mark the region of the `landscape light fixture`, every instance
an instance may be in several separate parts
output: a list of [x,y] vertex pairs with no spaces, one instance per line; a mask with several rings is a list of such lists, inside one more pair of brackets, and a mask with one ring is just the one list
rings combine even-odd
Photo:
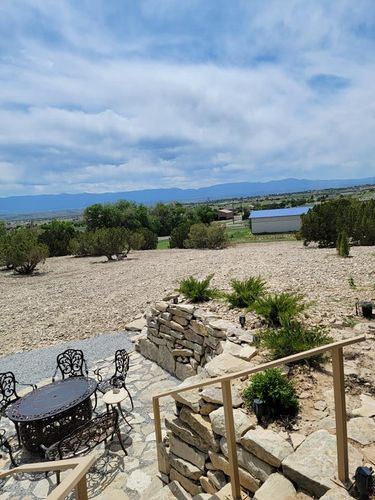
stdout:
[[258,422],[259,424],[262,420],[265,414],[265,404],[263,400],[259,399],[254,399],[253,402],[253,410],[256,416]]
[[354,478],[355,480],[355,488],[360,500],[365,500],[369,499],[370,494],[373,492],[374,484],[373,470],[372,467],[361,466],[356,469]]
[[172,300],[173,304],[178,304],[178,297],[173,297],[173,299]]
[[241,326],[241,328],[245,328],[244,327],[246,323],[246,319],[245,315],[240,315],[239,318],[239,322]]

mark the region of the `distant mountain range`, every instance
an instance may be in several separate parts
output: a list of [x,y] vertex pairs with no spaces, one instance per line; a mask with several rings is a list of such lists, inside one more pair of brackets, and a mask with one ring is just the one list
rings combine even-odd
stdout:
[[194,189],[164,188],[160,189],[152,189],[124,192],[89,193],[18,196],[0,198],[0,215],[6,216],[18,214],[25,214],[49,212],[74,211],[81,210],[90,205],[97,203],[113,203],[122,199],[152,205],[158,202],[170,202],[174,201],[185,202],[191,202],[276,194],[301,192],[305,191],[368,185],[375,184],[375,177],[361,179],[351,179],[319,180],[297,179],[292,178],[265,182],[247,182],[222,184]]

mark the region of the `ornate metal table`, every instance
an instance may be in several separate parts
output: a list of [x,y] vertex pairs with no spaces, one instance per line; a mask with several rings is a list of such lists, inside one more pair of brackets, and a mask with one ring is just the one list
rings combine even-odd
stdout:
[[91,419],[92,411],[91,396],[96,389],[97,384],[94,379],[82,377],[73,377],[52,383],[33,391],[15,402],[7,408],[6,414],[9,419],[19,424],[22,444],[28,451],[40,451],[41,445],[48,447],[68,434],[78,427]]

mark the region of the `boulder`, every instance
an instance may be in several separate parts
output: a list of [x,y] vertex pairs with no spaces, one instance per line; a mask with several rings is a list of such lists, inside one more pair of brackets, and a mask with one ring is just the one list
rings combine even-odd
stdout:
[[258,426],[255,430],[250,430],[242,437],[241,442],[242,446],[260,459],[275,467],[280,467],[282,461],[293,452],[293,448],[290,443],[278,434],[270,430]]
[[159,349],[155,344],[148,339],[147,338],[143,338],[139,340],[138,347],[139,352],[145,357],[153,361],[157,362]]
[[276,497],[279,500],[288,500],[292,499],[296,494],[296,490],[291,482],[287,479],[280,473],[271,474],[264,484],[255,492],[254,496],[254,500],[275,500]]
[[204,470],[204,466],[207,455],[182,441],[172,434],[170,437],[170,452],[179,457],[191,463],[197,467],[202,471]]
[[[202,390],[201,394],[201,398],[207,402],[216,404],[223,405],[223,398],[221,385],[212,385],[207,387]],[[243,403],[242,397],[237,385],[233,382],[231,386],[232,392],[232,405],[234,409],[240,407]]]
[[248,361],[255,356],[259,352],[256,348],[248,344],[244,344],[242,345],[238,344],[228,341],[226,341],[223,348],[223,353],[228,353],[238,358]]
[[218,470],[214,471],[209,471],[207,472],[207,476],[209,481],[214,487],[217,491],[224,487],[225,486],[227,482],[225,474],[221,471]]
[[[250,429],[255,429],[256,425],[253,419],[250,418],[245,412],[240,409],[234,409],[233,412],[236,442],[239,443],[242,436]],[[220,407],[220,408],[210,413],[209,418],[211,422],[212,428],[215,433],[221,436],[226,436],[225,420],[224,411],[224,407]]]
[[209,480],[207,476],[201,476],[200,479],[200,483],[202,488],[204,492],[209,493],[209,498],[211,498],[212,497],[210,496],[218,491],[217,487],[216,489]]
[[175,373],[176,377],[181,380],[184,380],[196,374],[196,371],[190,363],[184,363],[176,362]]
[[211,333],[212,329],[211,329],[200,321],[195,320],[191,320],[190,325],[190,327],[193,331],[194,332],[200,335],[205,337],[209,335]]
[[180,500],[191,500],[191,495],[186,492],[177,481],[173,481],[164,487],[156,493],[149,498],[149,500],[176,500],[177,497]]
[[202,490],[201,486],[195,483],[189,479],[179,473],[179,472],[172,468],[170,473],[170,477],[171,481],[176,481],[189,493],[194,496],[202,492]]
[[[246,489],[252,492],[254,492],[259,488],[260,484],[259,480],[255,478],[247,471],[239,467],[239,472],[240,484]],[[209,453],[211,462],[216,469],[223,471],[226,475],[230,476],[230,466],[228,460],[222,455],[210,451]]]
[[226,338],[227,334],[227,330],[233,328],[233,327],[237,328],[238,327],[231,322],[223,319],[211,319],[207,321],[207,323],[213,330],[212,335],[216,337],[222,338]]
[[358,442],[362,445],[368,445],[375,442],[375,423],[373,419],[366,417],[358,417],[350,420],[347,425],[347,429],[348,437],[354,441]]
[[[236,450],[237,452],[238,464],[249,472],[254,478],[258,479],[263,482],[265,482],[271,474],[275,472],[275,468],[271,466],[243,448],[242,446],[237,445]],[[228,457],[228,448],[226,439],[222,437],[220,443],[221,450],[225,457]]]
[[133,321],[125,325],[125,330],[131,331],[135,331],[140,332],[146,325],[146,319],[142,317],[143,318],[136,319]]
[[[320,498],[323,495],[333,486],[332,479],[337,473],[337,460],[336,437],[332,435],[326,430],[319,430],[309,435],[297,449],[283,460],[282,467],[284,475],[295,483],[302,489]],[[349,454],[349,477],[354,476],[355,468],[362,463],[362,455],[349,444],[348,450]]]
[[[189,407],[197,413],[199,413],[201,396],[200,395],[200,389],[195,389],[187,391],[177,394],[173,395],[173,397],[176,401]],[[201,381],[208,377],[203,369],[202,372],[186,379],[178,386],[177,385],[176,389],[186,386],[184,385],[191,385]]]
[[174,374],[175,370],[175,360],[171,353],[167,347],[168,346],[160,346],[158,350],[158,356],[157,361],[158,365],[165,369],[167,371],[173,374]]
[[214,377],[249,369],[253,367],[252,364],[244,360],[238,358],[228,353],[224,353],[217,356],[205,365],[205,369],[210,377]]
[[211,423],[209,418],[193,412],[190,408],[184,406],[180,413],[180,419],[184,422],[206,442],[209,444],[209,449],[215,451],[219,451],[220,447],[219,442],[215,437],[212,428]]
[[207,416],[213,411],[219,408],[219,406],[213,403],[209,403],[202,400],[200,402],[200,409],[199,413],[202,415]]
[[375,398],[365,395],[361,395],[360,397],[362,404],[362,406],[352,411],[351,413],[353,416],[366,417],[374,417],[375,415]]

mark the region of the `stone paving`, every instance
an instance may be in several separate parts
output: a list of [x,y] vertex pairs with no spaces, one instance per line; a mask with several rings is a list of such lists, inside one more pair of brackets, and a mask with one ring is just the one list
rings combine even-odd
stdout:
[[[95,449],[99,459],[87,475],[88,480],[89,498],[105,500],[122,499],[139,500],[148,498],[157,493],[164,486],[158,476],[152,406],[152,395],[175,386],[180,382],[154,363],[144,358],[136,352],[132,352],[130,368],[127,379],[127,386],[131,392],[134,404],[134,409],[129,415],[128,419],[133,427],[131,431],[120,416],[121,433],[129,456],[124,455],[116,437],[104,447],[104,443]],[[0,500],[16,499],[29,500],[43,499],[52,491],[56,484],[55,475],[33,474],[22,474],[0,481]],[[8,419],[4,418],[0,421],[0,428],[6,428],[12,446],[15,450],[15,457],[17,462],[40,461],[40,457],[25,456],[23,452],[18,449],[13,425]],[[165,398],[161,403],[162,417],[174,412],[174,401],[170,398]],[[11,464],[1,448],[0,453],[0,470],[7,469]],[[90,368],[90,375],[97,366],[103,366],[107,363],[112,361],[112,358],[106,358]],[[97,414],[106,411],[99,392]],[[130,401],[125,400],[121,407],[130,410]],[[49,378],[38,385],[43,385],[50,382]],[[73,493],[70,498],[75,498]],[[64,478],[64,472],[60,477]]]

